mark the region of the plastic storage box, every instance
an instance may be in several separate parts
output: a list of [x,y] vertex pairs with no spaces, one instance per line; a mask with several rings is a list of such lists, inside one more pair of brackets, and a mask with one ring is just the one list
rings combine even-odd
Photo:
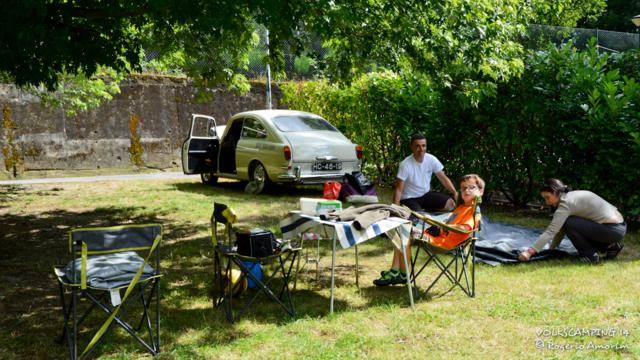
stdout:
[[325,214],[331,211],[336,210],[342,210],[342,203],[338,200],[330,200],[319,198],[300,198],[300,209],[303,214],[312,215],[316,215]]

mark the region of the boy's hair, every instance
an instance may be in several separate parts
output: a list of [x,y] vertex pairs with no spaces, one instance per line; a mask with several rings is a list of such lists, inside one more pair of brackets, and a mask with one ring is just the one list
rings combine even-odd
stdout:
[[474,180],[480,190],[484,190],[485,186],[485,182],[479,175],[475,174],[466,174],[459,179],[459,183],[461,183],[465,181]]
[[424,134],[420,133],[415,133],[411,136],[410,140],[410,144],[414,144],[412,143],[416,140],[426,140],[426,138]]

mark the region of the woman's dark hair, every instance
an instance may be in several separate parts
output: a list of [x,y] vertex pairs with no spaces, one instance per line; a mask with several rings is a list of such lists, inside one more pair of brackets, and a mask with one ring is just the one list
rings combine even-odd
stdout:
[[567,193],[567,192],[571,191],[571,188],[563,183],[561,180],[553,178],[548,178],[540,188],[540,192],[548,192],[552,193],[557,196],[563,193]]

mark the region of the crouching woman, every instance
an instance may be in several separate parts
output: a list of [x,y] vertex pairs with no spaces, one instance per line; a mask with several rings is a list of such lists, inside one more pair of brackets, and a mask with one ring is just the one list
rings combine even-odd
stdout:
[[623,237],[625,236],[627,227],[623,217],[617,208],[592,192],[584,190],[569,191],[568,187],[560,180],[551,178],[546,180],[539,192],[547,204],[556,209],[551,223],[530,248],[519,254],[519,261],[528,261],[548,243],[550,249],[556,248],[566,234],[578,252],[582,260],[589,263],[600,263],[600,257],[599,252],[606,253],[605,259],[614,259],[623,248]]

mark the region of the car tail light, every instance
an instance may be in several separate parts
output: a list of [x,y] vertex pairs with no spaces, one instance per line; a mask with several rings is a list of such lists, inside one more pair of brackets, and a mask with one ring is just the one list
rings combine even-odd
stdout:
[[287,145],[285,145],[283,149],[284,157],[287,161],[291,160],[291,148]]
[[358,159],[362,159],[363,154],[363,150],[362,146],[358,145],[356,145],[356,154]]

